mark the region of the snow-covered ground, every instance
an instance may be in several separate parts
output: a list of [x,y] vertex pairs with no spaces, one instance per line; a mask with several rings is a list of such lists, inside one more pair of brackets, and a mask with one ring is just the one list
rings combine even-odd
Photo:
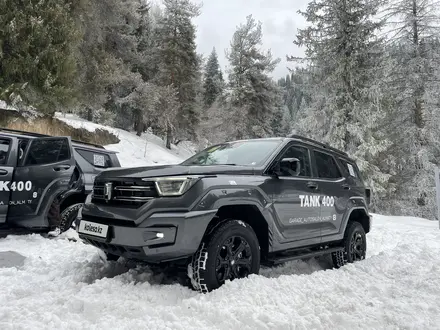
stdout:
[[153,134],[145,133],[140,137],[133,133],[111,127],[93,123],[80,118],[74,115],[57,113],[56,117],[74,128],[83,128],[92,132],[98,129],[104,129],[114,134],[120,139],[120,143],[105,146],[106,149],[113,150],[118,152],[118,157],[123,167],[133,167],[180,163],[185,159],[191,156],[195,151],[194,146],[185,141],[176,146],[172,145],[172,150],[167,149],[163,140]]
[[327,259],[291,262],[275,269],[263,269],[260,275],[227,283],[219,289],[206,295],[199,294],[144,266],[127,268],[123,263],[101,261],[97,249],[78,242],[68,241],[65,236],[50,240],[37,235],[8,237],[0,240],[0,251],[15,251],[26,257],[23,266],[0,268],[0,329],[230,329],[440,329],[440,232],[437,222],[414,218],[374,216],[373,229],[368,235],[368,255],[366,260],[336,270],[330,269]]

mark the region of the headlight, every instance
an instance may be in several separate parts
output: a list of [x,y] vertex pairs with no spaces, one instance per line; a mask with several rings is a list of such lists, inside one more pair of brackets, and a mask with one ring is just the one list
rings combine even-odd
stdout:
[[199,177],[191,176],[189,177],[166,177],[150,179],[143,179],[146,180],[153,180],[155,183],[157,191],[160,196],[181,196],[193,186],[199,179]]

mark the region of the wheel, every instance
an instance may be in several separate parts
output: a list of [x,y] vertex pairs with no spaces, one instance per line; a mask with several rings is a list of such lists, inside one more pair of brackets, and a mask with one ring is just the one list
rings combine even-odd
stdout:
[[48,212],[47,216],[49,224],[50,230],[54,230],[60,226],[61,219],[60,214],[60,204],[57,198],[56,198],[51,205]]
[[188,275],[191,281],[192,287],[199,292],[206,293],[218,288],[228,280],[232,280],[246,277],[251,274],[258,274],[260,266],[260,249],[258,239],[252,228],[248,225],[241,221],[235,220],[229,220],[218,226],[216,230],[204,239],[198,251],[196,252],[188,266]]
[[71,228],[78,214],[79,210],[82,206],[84,204],[80,203],[78,203],[69,206],[63,210],[60,216],[60,232],[64,232]]
[[366,239],[366,235],[364,229],[360,223],[354,221],[349,223],[344,236],[344,250],[338,252],[332,253],[332,260],[335,268],[339,268],[348,263],[351,263],[365,259],[367,246]]
[[105,252],[106,257],[107,261],[117,261],[120,257],[120,256],[113,254]]

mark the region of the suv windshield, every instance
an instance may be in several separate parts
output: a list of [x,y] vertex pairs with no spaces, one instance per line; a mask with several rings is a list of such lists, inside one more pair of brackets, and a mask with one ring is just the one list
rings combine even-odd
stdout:
[[282,141],[278,140],[255,140],[253,141],[240,141],[221,144],[210,147],[193,156],[181,164],[184,165],[229,165],[252,166],[258,166],[263,164],[266,160],[279,145]]

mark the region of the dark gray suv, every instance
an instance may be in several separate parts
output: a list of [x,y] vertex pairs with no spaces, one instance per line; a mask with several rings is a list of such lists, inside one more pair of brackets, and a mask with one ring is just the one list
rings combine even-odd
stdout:
[[115,259],[121,256],[154,264],[168,263],[185,267],[194,289],[204,292],[216,289],[226,281],[259,272],[260,264],[269,265],[327,254],[331,254],[335,267],[366,258],[366,235],[370,230],[370,217],[368,209],[371,191],[365,186],[355,161],[345,153],[313,140],[298,136],[286,138],[273,138],[235,141],[212,146],[178,165],[108,170],[97,176],[92,193],[78,214],[77,229],[80,239],[106,252],[108,258]]
[[108,168],[121,167],[115,152],[107,150],[100,146],[72,140],[68,137],[55,137],[39,134],[8,129],[0,128],[0,235],[41,232],[46,233],[58,229],[59,233],[70,228],[77,214],[80,207],[93,187],[93,182],[96,175]]

